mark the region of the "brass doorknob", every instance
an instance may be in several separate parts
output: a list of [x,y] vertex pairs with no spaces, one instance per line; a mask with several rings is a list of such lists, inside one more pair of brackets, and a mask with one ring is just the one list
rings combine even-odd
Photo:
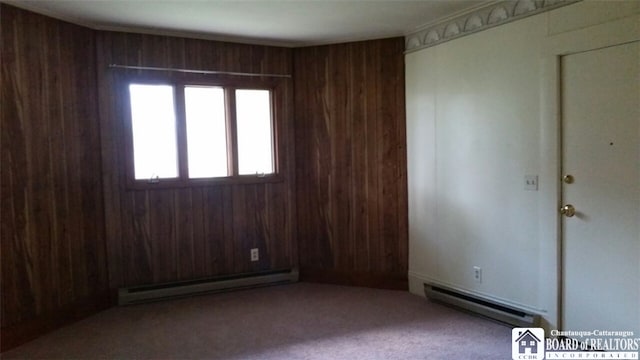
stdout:
[[575,180],[573,176],[569,174],[566,175],[562,177],[564,178],[562,179],[566,184],[570,184],[574,183],[574,179]]
[[573,217],[575,214],[576,213],[574,205],[568,204],[560,208],[560,212],[561,214],[566,216],[567,217]]

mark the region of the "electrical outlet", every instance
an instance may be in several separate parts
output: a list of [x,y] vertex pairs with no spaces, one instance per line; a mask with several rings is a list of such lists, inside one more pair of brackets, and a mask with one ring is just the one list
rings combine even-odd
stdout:
[[259,261],[259,249],[257,248],[252,248],[250,251],[250,258],[252,262],[257,261]]
[[482,269],[479,267],[478,266],[474,266],[473,268],[474,274],[474,279],[477,281],[475,282],[481,283],[482,281]]

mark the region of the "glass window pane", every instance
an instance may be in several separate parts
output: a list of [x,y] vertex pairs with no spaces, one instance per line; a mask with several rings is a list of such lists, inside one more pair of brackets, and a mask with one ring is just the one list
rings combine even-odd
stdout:
[[130,94],[134,158],[135,179],[178,178],[177,144],[176,139],[176,128],[173,87],[168,85],[154,85],[130,84],[129,89]]
[[271,114],[270,90],[236,90],[236,110],[237,126],[238,148],[238,163],[240,175],[251,174],[269,174],[274,172],[273,155],[273,134]]
[[188,170],[190,178],[222,177],[228,175],[225,112],[224,89],[217,87],[187,86],[185,90],[186,123],[187,131]]

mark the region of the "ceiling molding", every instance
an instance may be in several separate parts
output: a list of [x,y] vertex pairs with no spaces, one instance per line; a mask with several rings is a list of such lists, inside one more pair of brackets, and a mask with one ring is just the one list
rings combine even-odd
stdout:
[[505,0],[493,2],[487,5],[477,7],[471,10],[430,24],[417,31],[405,36],[405,48],[407,53],[423,49],[465,36],[544,12],[581,1],[581,0]]
[[495,0],[491,1],[486,1],[479,4],[450,14],[450,15],[436,19],[432,21],[425,23],[411,31],[405,33],[405,37],[406,36],[429,29],[437,25],[448,22],[467,15],[474,13],[483,9],[491,7],[504,1],[505,0]]

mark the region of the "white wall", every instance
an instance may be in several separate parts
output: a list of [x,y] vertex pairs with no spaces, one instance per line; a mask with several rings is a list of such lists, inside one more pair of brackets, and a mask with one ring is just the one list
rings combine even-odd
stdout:
[[[557,126],[550,122],[545,106],[551,100],[545,91],[548,86],[547,44],[554,37],[640,12],[639,1],[622,2],[582,2],[523,19],[406,55],[407,142],[408,156],[410,249],[409,254],[410,292],[424,296],[423,283],[428,281],[442,284],[528,309],[543,315],[547,327],[556,327],[558,314],[558,240],[556,207],[558,199],[557,168]],[[526,191],[524,181],[525,175],[539,175],[539,191]],[[473,266],[482,267],[482,282],[478,284],[473,277]]]

